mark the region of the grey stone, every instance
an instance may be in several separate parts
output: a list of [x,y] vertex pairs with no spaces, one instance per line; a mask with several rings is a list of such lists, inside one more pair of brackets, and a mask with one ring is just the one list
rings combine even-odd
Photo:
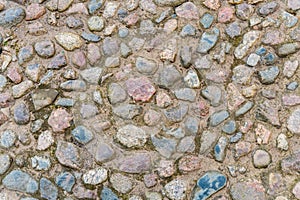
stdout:
[[221,137],[220,137],[217,143],[214,148],[214,154],[215,160],[219,162],[223,162],[226,156],[226,151],[228,143],[228,141],[227,137],[223,136]]
[[34,87],[34,86],[33,82],[29,80],[26,80],[16,85],[12,86],[12,94],[14,98],[19,98],[23,96],[30,90]]
[[7,27],[11,27],[16,25],[22,22],[25,17],[25,11],[24,9],[20,7],[15,7],[17,8],[12,8],[2,11],[0,15],[0,26]]
[[249,111],[251,110],[254,105],[255,104],[251,101],[248,101],[242,105],[235,113],[236,118],[237,117],[241,116],[245,114]]
[[142,173],[149,171],[151,169],[152,163],[151,156],[147,153],[143,153],[139,152],[133,153],[132,151],[131,155],[123,157],[124,158],[120,159],[118,169],[123,172],[135,174]]
[[109,37],[108,37],[103,40],[103,48],[102,46],[104,54],[110,56],[116,54],[119,50],[119,45],[117,40],[115,39],[113,39]]
[[187,114],[189,107],[187,104],[182,103],[181,102],[178,106],[174,107],[164,110],[164,114],[167,119],[171,122],[178,122],[182,121],[186,114]]
[[122,144],[129,148],[134,147],[143,147],[147,141],[148,136],[144,130],[134,125],[130,124],[124,126],[119,129],[116,135],[117,140]]
[[232,22],[234,23],[229,24],[226,28],[225,30],[227,34],[228,35],[232,38],[236,37],[241,35],[242,29],[238,23],[236,22]]
[[199,127],[200,124],[198,119],[194,117],[189,116],[185,119],[184,124],[184,126],[185,132],[189,134],[196,135],[198,133]]
[[259,71],[258,73],[260,80],[263,84],[270,84],[274,83],[279,74],[279,68],[276,66],[272,66],[264,70]]
[[182,29],[180,33],[180,36],[184,37],[189,36],[194,36],[196,34],[196,30],[195,27],[190,24],[186,24],[188,25],[185,25]]
[[155,3],[160,6],[176,6],[181,4],[186,1],[184,0],[154,0]]
[[259,168],[264,168],[268,167],[268,166],[271,162],[271,156],[268,151],[263,150],[260,149],[256,150],[253,154],[253,163],[254,167]]
[[87,20],[87,22],[88,28],[92,31],[101,31],[104,27],[104,19],[98,16],[93,16],[91,17]]
[[276,11],[279,6],[277,2],[273,1],[272,2],[266,3],[261,6],[258,10],[258,13],[262,16],[266,16],[270,14],[271,14]]
[[68,16],[66,19],[66,23],[67,27],[71,28],[72,29],[77,29],[82,28],[84,24],[82,20],[80,19],[78,19],[72,16]]
[[178,70],[177,70],[175,66],[171,65],[164,67],[162,71],[160,72],[159,77],[159,84],[167,88],[172,87],[175,83],[179,81],[181,77],[181,75]]
[[196,100],[196,95],[197,95],[195,90],[188,88],[181,88],[183,89],[178,89],[174,91],[174,93],[177,99],[193,102]]
[[2,175],[8,170],[11,165],[12,161],[12,158],[7,154],[0,154],[0,175]]
[[205,29],[206,29],[210,28],[214,20],[214,16],[209,13],[206,13],[201,17],[200,22]]
[[188,136],[183,138],[182,138],[177,147],[177,151],[182,153],[186,153],[186,152],[190,153],[194,152],[194,151],[196,147],[195,140],[195,136]]
[[60,173],[57,177],[56,175],[55,181],[56,185],[64,190],[68,192],[72,192],[71,191],[75,183],[75,178],[72,173],[68,172],[64,172]]
[[127,93],[126,92],[122,87],[122,86],[117,83],[111,83],[108,88],[108,97],[111,104],[115,104],[124,102],[125,101],[127,97]]
[[104,168],[103,167],[99,167],[95,169],[92,169],[83,174],[82,179],[85,184],[92,185],[97,185],[103,182],[107,179],[108,175],[108,171]]
[[216,131],[211,132],[209,131],[203,131],[201,135],[200,144],[200,154],[204,154],[213,147],[216,142],[217,142],[219,135]]
[[22,125],[29,123],[30,119],[30,112],[26,104],[24,103],[21,103],[17,104],[14,108],[14,119],[17,124]]
[[54,43],[50,40],[43,40],[45,41],[40,41],[36,43],[35,42],[34,48],[36,52],[40,57],[44,58],[48,58],[52,57],[55,53],[55,48]]
[[210,85],[212,86],[207,86],[205,89],[201,90],[201,95],[210,101],[210,104],[215,107],[220,105],[221,100],[222,96],[222,92],[220,88],[217,86]]
[[84,70],[80,72],[81,77],[86,81],[89,83],[94,84],[98,84],[102,75],[103,71],[103,69],[99,67],[92,67],[94,68],[89,68]]
[[51,164],[50,158],[46,156],[39,156],[35,155],[37,156],[31,157],[31,162],[32,168],[36,169],[37,170],[48,170],[50,168]]
[[182,200],[186,199],[186,197],[187,183],[185,181],[178,178],[167,183],[164,187],[165,193],[166,191],[166,196],[172,200]]
[[1,75],[0,76],[0,91],[4,91],[3,90],[5,87],[7,83],[7,80],[5,76]]
[[287,126],[288,130],[295,134],[299,135],[300,133],[300,109],[295,109],[297,110],[294,110],[288,118],[287,121]]
[[183,46],[180,50],[180,59],[183,66],[187,68],[188,67],[191,65],[192,55],[192,48],[189,46]]
[[39,110],[49,105],[54,101],[58,94],[58,91],[53,89],[38,89],[31,95],[33,103],[35,110]]
[[62,90],[71,91],[85,91],[86,89],[86,83],[84,81],[80,80],[70,80],[66,81],[60,84],[60,88],[64,89]]
[[140,22],[140,26],[139,30],[141,35],[149,35],[149,34],[151,35],[156,33],[156,29],[155,29],[154,25],[151,20],[143,20]]
[[97,35],[92,33],[82,32],[81,37],[86,40],[90,42],[99,42],[101,39],[101,37]]
[[123,194],[125,194],[129,192],[133,189],[133,184],[130,178],[126,176],[119,173],[115,173],[111,175],[110,180],[111,183],[113,188],[117,191]]
[[142,57],[137,57],[136,60],[135,65],[138,71],[143,74],[151,74],[155,73],[158,67],[157,63],[153,60]]
[[56,157],[61,164],[72,168],[80,168],[82,164],[82,159],[81,159],[79,150],[76,146],[71,143],[66,142],[59,140],[57,146],[55,154]]
[[131,56],[132,52],[130,48],[131,47],[128,47],[125,43],[121,43],[120,48],[120,50],[122,57],[127,58],[130,54]]
[[76,101],[74,99],[66,98],[59,98],[55,103],[56,106],[68,107],[72,107],[74,106]]
[[242,182],[233,183],[230,189],[230,193],[233,200],[254,200],[252,199],[261,200],[265,200],[266,198],[266,196],[264,192],[264,187],[256,182],[252,183]]
[[82,118],[86,119],[91,118],[95,116],[99,113],[99,111],[96,105],[92,104],[82,104],[80,109],[80,113],[82,117]]
[[279,46],[277,51],[278,55],[282,57],[285,56],[295,53],[300,49],[300,47],[298,43],[285,43],[287,44],[283,44]]
[[104,186],[101,192],[100,197],[102,200],[119,200],[118,196],[110,189]]
[[8,148],[12,147],[15,143],[16,139],[16,135],[15,132],[9,129],[4,131],[0,134],[0,147],[7,148]]
[[123,104],[125,105],[116,106],[118,107],[113,107],[113,113],[119,117],[123,118],[124,119],[132,119],[136,116],[142,113],[142,107],[137,105],[131,104]]
[[232,134],[236,131],[236,122],[233,120],[231,120],[227,122],[223,125],[222,130],[224,132],[227,134],[231,135]]
[[184,76],[184,81],[187,86],[191,88],[199,88],[201,84],[197,73],[195,70],[191,69],[187,72],[187,73],[185,77]]
[[90,14],[94,14],[100,9],[104,2],[103,0],[90,0],[88,4],[88,10]]
[[155,136],[151,136],[151,140],[153,145],[154,145],[156,150],[163,156],[167,158],[170,158],[175,151],[176,150],[177,142],[176,140],[163,137],[159,138]]

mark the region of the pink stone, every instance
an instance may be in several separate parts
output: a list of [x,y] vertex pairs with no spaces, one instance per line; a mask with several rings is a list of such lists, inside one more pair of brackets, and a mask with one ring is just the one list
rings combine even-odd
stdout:
[[173,161],[169,160],[161,160],[159,164],[159,167],[157,169],[158,174],[160,177],[165,178],[172,176],[175,172],[176,171],[175,166]]
[[0,126],[5,123],[8,119],[8,118],[1,110],[0,112]]
[[262,40],[262,41],[264,44],[275,45],[279,44],[284,42],[285,38],[285,37],[281,31],[275,30],[270,30],[266,32]]
[[227,96],[228,106],[229,110],[236,110],[239,106],[245,102],[245,99],[239,91],[236,85],[232,83],[229,83],[227,87]]
[[240,141],[242,142],[238,142],[235,146],[235,156],[238,160],[239,157],[247,155],[249,152],[250,154],[251,148],[251,143],[249,142]]
[[200,169],[201,165],[201,160],[198,156],[188,155],[184,157],[183,157],[179,160],[178,167],[181,172],[189,172],[194,171]]
[[286,95],[282,97],[282,101],[284,106],[292,106],[300,104],[300,96],[296,95]]
[[92,65],[96,64],[99,59],[100,61],[101,56],[99,47],[95,44],[92,43],[88,44],[87,49],[87,58],[90,64]]
[[6,93],[1,93],[0,96],[0,107],[3,108],[10,106],[12,103],[13,105],[13,99],[11,95],[12,94]]
[[125,22],[127,26],[133,26],[138,22],[139,18],[138,14],[137,13],[133,13],[129,15],[124,19],[124,23]]
[[144,175],[144,182],[145,186],[149,188],[155,186],[157,183],[157,178],[158,178],[156,174],[152,173],[153,174],[148,174]]
[[255,132],[257,139],[257,143],[260,144],[268,144],[270,136],[271,136],[271,132],[267,129],[266,129],[264,125],[260,124],[258,124],[256,130],[255,128]]
[[12,82],[16,83],[20,83],[22,80],[22,74],[21,76],[19,68],[15,67],[12,67],[8,69],[7,76]]
[[221,23],[225,23],[230,22],[233,18],[234,14],[234,10],[230,7],[221,7],[223,8],[219,9],[218,16],[218,21]]
[[45,14],[46,12],[46,11],[45,7],[44,7],[37,3],[34,3],[32,4],[28,6],[27,5],[26,12],[26,17],[25,19],[29,21],[30,20],[34,20],[39,18]]
[[147,111],[144,116],[144,122],[149,126],[153,126],[159,123],[161,119],[161,114],[158,112],[154,110],[151,109]]
[[191,2],[187,2],[185,3],[184,3],[176,8],[175,11],[178,16],[182,18],[191,19],[199,19],[199,15],[198,8]]
[[192,109],[197,116],[200,115],[198,116],[204,117],[208,116],[209,112],[210,112],[210,108],[209,104],[205,101],[203,100],[201,100],[193,105],[193,109]]
[[213,10],[217,10],[220,6],[220,0],[205,0],[204,3],[205,6]]
[[246,119],[246,120],[240,127],[240,131],[245,134],[246,133],[252,128],[253,124],[253,123],[250,119]]
[[36,36],[42,35],[46,33],[47,33],[47,31],[44,27],[42,23],[38,21],[36,21],[33,23],[28,25],[28,28],[29,34]]
[[145,102],[150,100],[150,99],[156,91],[155,87],[153,85],[149,80],[148,78],[144,77],[140,77],[138,78],[131,78],[126,81],[127,92],[134,100],[139,101]]
[[78,4],[74,4],[67,10],[66,14],[70,15],[71,14],[82,14],[89,15],[88,11],[84,3],[76,3]]
[[175,19],[171,19],[167,21],[164,26],[164,31],[168,34],[173,32],[177,27],[177,20]]
[[172,103],[172,101],[170,97],[167,93],[163,92],[158,92],[156,96],[156,103],[158,107],[164,108],[168,106]]
[[65,109],[59,108],[57,109],[52,111],[52,112],[48,120],[48,123],[52,128],[54,132],[63,132],[66,128],[70,127],[70,122],[73,118],[71,114],[68,113]]
[[81,69],[84,69],[85,68],[87,63],[85,54],[81,51],[79,51],[75,52],[72,56],[72,62],[73,64]]
[[292,192],[297,199],[300,199],[300,182],[298,182],[294,187],[292,191]]

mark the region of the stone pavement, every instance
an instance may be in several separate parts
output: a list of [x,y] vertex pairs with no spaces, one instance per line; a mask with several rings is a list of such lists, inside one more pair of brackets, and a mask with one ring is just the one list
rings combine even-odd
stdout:
[[162,0],[0,0],[0,200],[34,200],[38,199],[57,200],[93,199],[104,200],[206,200],[291,200],[300,199],[300,91],[299,87],[300,37],[300,0]]

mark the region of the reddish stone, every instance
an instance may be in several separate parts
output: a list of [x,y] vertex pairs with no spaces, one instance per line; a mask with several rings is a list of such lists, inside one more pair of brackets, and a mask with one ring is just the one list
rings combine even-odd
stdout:
[[207,7],[213,10],[217,10],[219,8],[221,4],[220,5],[220,0],[205,0],[203,4]]
[[138,14],[137,13],[133,13],[129,15],[124,19],[124,23],[125,22],[127,26],[133,26],[138,22],[139,18]]
[[22,80],[22,74],[21,76],[19,68],[15,67],[12,67],[8,69],[7,76],[12,82],[16,83],[16,84],[21,82]]
[[85,54],[81,51],[78,51],[74,53],[72,57],[72,63],[76,66],[82,69],[85,68],[87,63]]
[[0,126],[5,123],[8,119],[8,118],[1,110],[0,112]]
[[218,21],[221,23],[225,23],[229,22],[233,19],[234,13],[234,9],[233,9],[230,7],[224,7],[220,9],[219,8],[218,17]]
[[141,77],[139,78],[132,78],[126,81],[126,85],[128,94],[132,97],[133,97],[134,100],[139,101],[145,102],[150,100],[150,99],[156,91],[155,87],[152,84],[147,77]]
[[84,3],[75,3],[77,4],[73,4],[66,12],[67,15],[76,14],[82,14],[89,15],[87,8]]
[[178,16],[179,17],[189,19],[199,19],[199,17],[198,8],[191,2],[187,2],[185,3],[184,3],[176,8],[175,11]]
[[48,120],[48,123],[52,128],[54,132],[63,132],[66,128],[70,127],[70,122],[73,118],[71,114],[68,113],[65,109],[59,108],[57,109],[52,111],[52,112]]
[[6,93],[1,93],[0,96],[0,107],[3,108],[10,106],[12,103],[13,105],[13,99],[11,95],[12,94]]
[[178,167],[181,172],[189,172],[194,171],[200,169],[201,165],[201,159],[199,157],[190,155],[188,155],[184,157],[179,160]]
[[99,47],[95,44],[91,43],[89,45],[88,43],[87,50],[87,58],[90,64],[93,65],[99,60],[100,60],[101,56]]
[[296,95],[286,95],[282,97],[282,99],[283,105],[288,106],[292,106],[300,104],[300,96]]
[[34,20],[39,18],[45,14],[46,13],[46,9],[44,7],[37,3],[34,3],[32,4],[28,6],[27,5],[26,12],[26,18],[24,19],[29,20]]
[[167,93],[163,92],[158,92],[156,96],[156,103],[158,107],[164,108],[168,106],[172,103],[172,101],[170,97]]
[[144,175],[144,182],[145,186],[149,188],[155,186],[157,183],[157,178],[158,178],[156,174],[152,173],[153,174],[148,174]]

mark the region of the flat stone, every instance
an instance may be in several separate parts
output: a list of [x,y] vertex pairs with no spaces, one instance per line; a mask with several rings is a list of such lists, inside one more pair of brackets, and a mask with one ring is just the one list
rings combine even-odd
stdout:
[[155,73],[158,67],[157,63],[153,60],[142,57],[137,57],[136,60],[135,65],[138,71],[143,74],[151,74]]
[[285,74],[283,75],[289,78],[291,78],[294,74],[298,67],[298,62],[297,60],[293,61],[288,60],[288,62],[287,60],[284,64],[283,74]]
[[32,178],[29,174],[23,171],[19,170],[13,170],[7,175],[6,175],[2,181],[2,183],[7,189],[23,192],[33,194],[37,192],[38,190],[38,185],[37,181]]
[[127,93],[126,92],[123,88],[122,86],[117,83],[111,83],[108,88],[108,97],[111,104],[115,104],[120,103],[125,101],[127,97]]
[[0,76],[0,91],[4,91],[3,90],[7,84],[7,78],[5,76],[1,75]]
[[98,114],[99,114],[99,111],[96,105],[94,104],[82,104],[80,109],[80,113],[82,118],[86,119],[94,117]]
[[201,159],[199,157],[191,155],[188,155],[183,157],[179,160],[178,167],[178,168],[181,172],[186,173],[200,169],[201,165]]
[[214,154],[215,160],[219,162],[223,162],[226,156],[226,150],[228,145],[228,141],[227,137],[223,136],[221,137],[220,137],[217,143],[214,148]]
[[299,9],[300,9],[300,2],[299,2],[296,0],[288,0],[287,3],[288,8],[295,11]]
[[171,65],[167,65],[169,66],[164,67],[162,71],[159,74],[159,84],[167,88],[171,87],[172,86],[181,79],[181,75],[178,70],[177,70],[175,66]]
[[108,18],[109,18],[113,17],[116,13],[117,9],[119,8],[120,4],[119,2],[108,2],[105,7],[104,9],[103,16],[103,17]]
[[116,135],[117,140],[122,144],[129,148],[134,147],[143,147],[147,141],[148,136],[144,130],[134,125],[130,124],[125,126],[124,126],[119,129]]
[[297,182],[293,188],[292,192],[297,199],[300,199],[300,182]]
[[80,80],[70,80],[66,81],[60,84],[60,88],[64,89],[62,90],[71,91],[85,91],[86,89],[86,83],[84,81]]
[[87,22],[88,28],[92,31],[98,31],[98,32],[104,29],[104,19],[98,16],[93,16],[89,18]]
[[60,45],[65,49],[69,51],[73,51],[75,49],[80,48],[83,44],[83,40],[76,34],[68,32],[64,32],[55,36],[55,38],[59,45]]
[[199,88],[201,84],[199,77],[196,71],[191,69],[192,70],[189,70],[183,80],[184,80],[184,81],[188,87],[193,88]]
[[271,156],[268,151],[263,150],[260,149],[256,150],[253,154],[253,163],[254,167],[259,168],[267,168],[268,166],[271,162]]
[[263,186],[257,181],[252,181],[254,182],[239,182],[232,184],[231,188],[230,189],[230,193],[233,200],[254,200],[252,199],[262,200],[266,199],[265,190]]
[[[156,14],[157,10],[157,6],[154,4],[152,0],[140,0],[139,2],[139,6],[141,9],[146,11],[152,14]],[[134,1],[132,4],[134,5]]]
[[216,10],[221,6],[220,1],[221,0],[206,0],[202,3],[208,8],[214,10]]
[[297,110],[294,110],[288,118],[287,122],[287,126],[288,130],[295,134],[300,134],[300,127],[299,123],[300,115],[300,109],[295,109]]
[[25,95],[25,93],[26,93],[34,87],[34,86],[33,82],[29,80],[26,80],[16,85],[12,86],[12,94],[14,98],[19,98]]
[[21,65],[33,59],[34,55],[34,51],[32,45],[28,45],[23,47],[19,50],[18,55],[18,61],[20,65],[21,63]]
[[170,158],[175,151],[176,149],[177,143],[178,142],[174,139],[163,137],[159,138],[155,136],[151,136],[151,140],[153,145],[154,145],[156,150],[163,156],[167,158]]
[[41,170],[49,170],[49,169],[51,166],[51,162],[49,157],[45,156],[33,156],[35,157],[31,157],[31,162],[32,168],[33,168],[40,171]]
[[233,9],[230,7],[221,7],[218,11],[218,22],[222,23],[226,23],[230,22],[233,18],[234,14],[234,9]]
[[156,91],[155,87],[153,85],[148,78],[144,77],[139,77],[141,78],[132,78],[127,80],[126,82],[126,86],[128,94],[136,101],[140,101],[144,102],[149,101]]
[[57,109],[52,111],[50,116],[48,119],[48,123],[51,127],[54,132],[64,132],[65,129],[69,127],[70,127],[70,122],[73,118],[71,114],[68,113],[65,109],[59,108]]
[[9,148],[13,146],[15,144],[16,140],[16,133],[13,131],[9,129],[4,131],[0,134],[0,147],[5,148]]
[[108,172],[105,168],[99,167],[98,168],[90,170],[83,174],[82,179],[85,184],[92,185],[97,185],[105,181],[108,177]]
[[225,30],[227,34],[228,35],[232,38],[234,38],[241,35],[242,29],[239,24],[240,23],[234,22],[232,23],[231,23],[227,26]]
[[164,187],[165,193],[166,191],[166,196],[172,200],[182,200],[186,198],[187,183],[183,180],[179,179],[175,179],[167,183]]
[[62,12],[63,11],[67,10],[71,5],[73,2],[73,0],[58,0],[58,6],[57,4],[58,8],[58,11]]
[[177,99],[193,102],[196,100],[196,91],[192,89],[188,88],[183,88],[181,89],[175,90],[174,93]]
[[199,17],[198,8],[191,2],[186,2],[180,5],[181,6],[176,7],[175,11],[178,17],[179,17],[192,20],[193,19],[199,19]]
[[201,17],[200,22],[205,29],[206,29],[210,28],[214,20],[214,16],[209,13],[206,13]]
[[81,159],[79,150],[76,146],[71,143],[66,142],[59,140],[57,146],[55,153],[55,155],[58,160],[61,164],[66,166],[69,167],[74,168],[76,169],[81,167],[82,163],[82,159]]
[[156,33],[156,30],[152,21],[150,20],[143,20],[140,22],[140,26],[139,30],[141,31],[139,31],[141,35],[152,35]]
[[287,140],[287,138],[285,134],[281,133],[282,134],[279,134],[276,140],[277,146],[278,149],[286,151],[289,149],[289,144]]
[[194,36],[196,34],[196,30],[195,27],[190,24],[188,24],[184,26],[181,31],[180,34],[182,37],[190,36]]
[[173,176],[176,171],[176,167],[174,161],[170,160],[163,160],[165,159],[159,161],[159,162],[156,170],[159,176],[159,177],[163,178],[167,178]]
[[142,173],[150,170],[152,164],[151,163],[151,158],[149,154],[145,153],[131,153],[131,155],[130,156],[126,156],[124,157],[120,160],[118,169],[123,172],[134,174],[138,173]]
[[7,72],[7,76],[12,82],[17,84],[21,82],[23,77],[22,78],[22,74],[20,68],[16,67],[12,67],[8,68]]
[[184,104],[182,103],[177,106],[164,110],[164,114],[167,119],[171,122],[178,122],[182,121],[186,114],[187,114],[189,107],[187,104]]
[[64,190],[68,192],[71,192],[76,180],[73,174],[69,172],[64,172],[60,173],[57,177],[56,175],[55,181],[56,185]]
[[203,200],[207,199],[212,195],[222,189],[226,185],[227,181],[227,179],[225,175],[217,171],[208,171],[200,178],[198,180],[194,190],[193,199],[194,200],[200,199]]
[[298,43],[288,43],[280,45],[277,51],[278,55],[284,57],[282,56],[286,56],[297,52],[300,48],[300,45],[299,47]]
[[88,11],[84,3],[74,3],[76,4],[72,4],[72,5],[66,12],[67,15],[77,14],[81,14],[88,15]]
[[33,103],[35,110],[39,110],[49,105],[54,101],[58,94],[58,91],[53,89],[40,89],[38,90],[37,90],[31,95]]
[[260,15],[265,17],[266,16],[270,14],[271,14],[276,11],[279,6],[277,2],[273,1],[272,2],[266,3],[261,6],[258,10],[258,12]]
[[113,107],[113,113],[119,117],[123,118],[124,119],[132,119],[136,116],[137,116],[142,113],[142,107],[137,105],[131,104],[123,104],[125,105],[116,106],[118,107]]
[[221,89],[217,86],[210,85],[212,86],[207,86],[205,89],[201,90],[201,95],[205,98],[209,100],[211,105],[215,107],[220,105],[222,96],[222,93]]
[[45,150],[49,148],[54,142],[54,139],[52,135],[52,132],[48,130],[44,131],[39,135],[37,143],[37,150]]
[[2,175],[8,170],[11,165],[12,161],[12,158],[7,154],[0,154],[0,175]]
[[25,17],[25,11],[24,9],[20,7],[15,7],[17,8],[11,8],[1,12],[0,17],[0,26],[7,27],[11,27],[16,25],[22,22]]
[[59,52],[56,56],[53,57],[47,67],[49,69],[59,69],[67,65],[67,61],[66,56],[64,51]]
[[220,110],[222,111],[218,111],[214,113],[210,116],[210,125],[214,127],[214,126],[218,126],[220,124],[229,117],[229,114],[227,110]]
[[34,3],[30,4],[30,5],[26,7],[26,15],[25,20],[27,20],[27,21],[39,19],[41,17],[46,13],[46,11],[45,7],[40,5],[41,4],[35,3]]
[[178,145],[177,146],[177,152],[186,153],[192,153],[194,152],[196,147],[195,140],[195,136],[188,136],[183,138],[182,138]]
[[259,71],[258,73],[260,80],[263,84],[270,84],[274,83],[279,74],[279,68],[277,66],[274,66],[270,67],[264,70]]
[[102,200],[119,200],[118,196],[114,193],[111,189],[104,186],[101,192],[100,197]]
[[300,171],[300,152],[296,151],[298,152],[295,152],[281,160],[281,167],[283,172],[291,174],[295,173],[299,173]]
[[73,129],[71,133],[72,135],[75,139],[77,141],[82,144],[86,144],[90,142],[93,138],[94,137],[93,134],[89,129],[84,126],[78,126],[74,129]]
[[103,0],[91,0],[90,2],[89,0],[88,6],[88,10],[90,14],[95,14],[98,10],[99,12],[99,10],[102,6],[104,2]]
[[239,44],[236,48],[234,52],[234,54],[237,59],[241,59],[246,56],[246,55],[251,47],[255,44],[258,39],[259,37],[260,39],[261,32],[259,31],[250,31],[246,33],[245,33],[243,37],[242,43]]
[[46,199],[49,200],[56,200],[58,196],[58,190],[56,186],[49,180],[45,178],[41,178],[40,183],[40,191],[41,197]]
[[96,199],[98,197],[97,190],[97,189],[92,190],[88,189],[87,189],[82,185],[76,184],[78,185],[75,185],[72,191],[74,196],[78,199]]
[[109,144],[103,143],[103,141],[100,141],[95,139],[92,141],[87,145],[86,146],[88,151],[93,155],[96,162],[100,164],[108,161],[112,159],[115,153],[113,149]]
[[103,46],[102,46],[104,54],[105,55],[109,56],[113,55],[117,53],[119,49],[119,45],[117,40],[115,39],[109,38],[111,37],[106,37],[103,41]]
[[75,66],[76,67],[81,68],[79,69],[84,69],[86,66],[87,62],[85,53],[82,51],[78,51],[74,52],[74,53],[71,58],[72,62]]
[[83,25],[84,25],[82,20],[74,17],[72,16],[70,16],[66,18],[66,23],[67,27],[71,28],[72,29],[78,29],[83,27]]
[[56,102],[55,103],[56,106],[68,107],[72,107],[74,106],[76,101],[74,99],[66,98],[58,98]]
[[219,29],[215,28],[213,28],[212,31],[203,33],[199,42],[198,49],[197,47],[197,52],[205,54],[209,52],[208,51],[214,47],[218,40],[220,33]]
[[89,83],[94,84],[98,84],[103,73],[103,69],[99,67],[92,67],[94,68],[89,68],[81,71],[80,74],[83,79]]
[[181,4],[186,1],[182,0],[154,0],[155,3],[160,6],[176,6]]
[[110,180],[111,183],[113,188],[117,191],[123,194],[125,194],[129,192],[133,189],[133,184],[130,178],[126,176],[121,174],[122,173],[115,173],[111,175]]
[[248,101],[242,105],[235,113],[235,116],[238,117],[243,115],[250,111],[254,105],[255,104],[251,101]]

